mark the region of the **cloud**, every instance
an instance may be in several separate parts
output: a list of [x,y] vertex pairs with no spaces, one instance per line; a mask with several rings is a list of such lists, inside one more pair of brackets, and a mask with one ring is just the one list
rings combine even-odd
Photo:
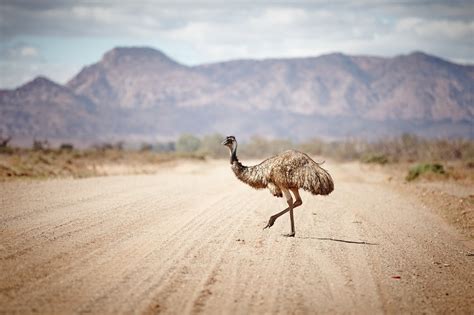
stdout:
[[45,75],[58,82],[63,83],[71,77],[71,73],[77,72],[80,68],[76,65],[50,62],[44,57],[39,48],[27,43],[21,42],[10,45],[4,45],[0,51],[0,76],[0,88],[13,88],[30,80],[39,75]]
[[8,62],[17,61],[15,62],[24,61],[30,62],[33,61],[39,61],[44,60],[37,48],[31,45],[25,43],[19,42],[21,43],[16,43],[10,46],[5,44],[0,50],[0,56],[3,62]]
[[474,37],[474,21],[462,21],[436,20],[432,21],[419,18],[409,17],[411,18],[404,18],[399,21],[396,26],[396,30],[402,32],[412,32],[422,38],[438,39],[461,40],[472,40]]
[[[211,0],[195,2],[183,1],[176,2],[147,0],[118,2],[106,0],[81,2],[52,0],[39,1],[29,0],[5,0],[1,2],[0,39],[10,49],[19,42],[27,43],[31,39],[44,42],[55,38],[55,47],[36,47],[30,43],[31,48],[22,50],[17,47],[14,52],[0,51],[4,63],[18,55],[16,62],[42,58],[50,65],[58,64],[56,51],[63,51],[63,56],[67,56],[67,44],[72,40],[85,43],[81,48],[84,52],[93,51],[98,55],[97,40],[104,42],[118,42],[122,45],[150,45],[163,50],[169,55],[186,64],[206,63],[239,58],[264,58],[310,56],[339,51],[343,53],[390,56],[417,50],[425,51],[448,59],[474,62],[472,51],[472,39],[474,35],[474,1],[380,1],[372,0],[350,1],[299,1],[291,3],[268,1],[243,1],[226,3]],[[91,63],[99,59],[95,57],[85,62]],[[71,60],[71,64],[78,64],[78,60]]]
[[63,84],[70,78],[71,73],[77,73],[80,69],[80,67],[67,64],[54,64],[41,62],[29,63],[20,63],[16,62],[6,63],[1,62],[0,65],[0,73],[9,75],[0,75],[0,88],[15,88],[27,82],[40,75],[44,75],[57,82]]
[[25,46],[24,48],[23,46],[19,52],[20,56],[25,57],[38,57],[39,55],[38,50],[34,47],[29,46]]

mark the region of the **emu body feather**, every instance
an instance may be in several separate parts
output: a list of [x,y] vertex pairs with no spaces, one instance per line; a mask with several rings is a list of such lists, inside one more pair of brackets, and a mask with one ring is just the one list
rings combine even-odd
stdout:
[[289,189],[303,189],[315,195],[327,195],[332,192],[334,188],[334,184],[330,174],[306,154],[295,150],[289,150],[267,159],[255,166],[243,166],[237,159],[232,162],[231,168],[238,179],[254,188],[259,189],[268,188],[273,195],[278,197],[282,197],[281,187]]

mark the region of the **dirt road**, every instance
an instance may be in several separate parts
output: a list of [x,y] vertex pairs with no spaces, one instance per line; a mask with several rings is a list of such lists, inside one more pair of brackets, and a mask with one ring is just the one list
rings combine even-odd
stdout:
[[270,215],[285,207],[284,201],[273,197],[266,191],[254,190],[235,179],[226,161],[186,163],[161,171],[155,175],[105,177],[76,180],[18,181],[0,184],[0,313],[160,313],[324,313],[421,313],[474,313],[474,257],[470,256],[472,250],[455,231],[412,196],[403,195],[389,186],[383,173],[363,172],[358,164],[341,165],[326,163],[335,180],[336,189],[328,198],[302,193],[304,204],[295,210],[296,238],[282,237],[290,228],[288,215],[280,218],[270,230],[262,230]]

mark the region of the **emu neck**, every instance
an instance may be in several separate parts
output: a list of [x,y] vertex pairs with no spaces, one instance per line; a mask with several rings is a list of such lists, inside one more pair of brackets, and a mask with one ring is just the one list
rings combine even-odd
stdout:
[[230,162],[230,164],[234,164],[232,163],[237,162],[239,163],[237,156],[237,147],[238,145],[236,141],[235,143],[235,147],[234,145],[231,151]]
[[260,165],[248,167],[241,164],[237,157],[236,150],[237,152],[237,141],[230,151],[230,158],[231,168],[234,173],[238,179],[254,188],[259,189],[267,187],[268,181],[265,174],[268,173]]
[[236,141],[235,143],[235,147],[234,145],[231,151],[230,160],[231,167],[233,171],[238,178],[241,178],[243,171],[247,168],[241,164],[237,157],[237,149],[238,145]]
[[261,189],[259,188],[264,188],[267,186],[267,182],[264,177],[264,174],[259,166],[250,166],[250,167],[242,165],[240,161],[236,158],[232,161],[231,168],[238,179],[254,188]]
[[239,179],[243,180],[245,172],[247,168],[246,166],[242,165],[242,163],[235,157],[234,161],[231,157],[231,168],[234,173]]

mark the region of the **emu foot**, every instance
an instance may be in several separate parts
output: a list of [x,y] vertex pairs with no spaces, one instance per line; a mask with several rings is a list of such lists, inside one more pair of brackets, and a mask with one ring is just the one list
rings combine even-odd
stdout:
[[295,232],[294,232],[287,234],[283,234],[283,236],[288,237],[295,237]]
[[274,222],[276,221],[277,217],[271,216],[267,224],[263,229],[270,228],[272,225],[273,227]]

